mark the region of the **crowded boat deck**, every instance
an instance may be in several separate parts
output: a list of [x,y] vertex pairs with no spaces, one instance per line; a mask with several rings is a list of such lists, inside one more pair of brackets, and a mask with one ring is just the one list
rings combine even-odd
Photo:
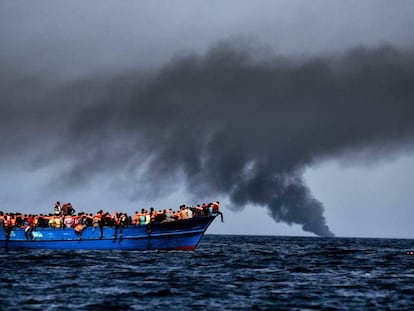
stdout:
[[[83,212],[77,213],[70,202],[62,205],[57,201],[53,213],[45,214],[0,213],[0,226],[5,230],[0,230],[0,246],[9,247],[36,248],[92,248],[158,249],[194,249],[208,227],[218,214],[223,222],[223,215],[221,211],[219,202],[206,203],[195,206],[182,205],[175,211],[171,209],[157,210],[153,208],[136,211],[132,216],[124,212],[115,211],[111,213],[100,210],[94,214]],[[105,240],[118,241],[118,245],[109,245]],[[74,241],[83,242],[74,245]],[[41,242],[55,242],[46,244]]]

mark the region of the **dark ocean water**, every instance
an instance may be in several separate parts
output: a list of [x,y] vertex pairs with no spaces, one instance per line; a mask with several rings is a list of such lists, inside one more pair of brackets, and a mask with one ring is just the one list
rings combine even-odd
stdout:
[[231,236],[206,235],[195,252],[76,251],[45,251],[41,250],[11,251],[0,250],[0,285],[1,293],[0,310],[145,310],[149,309],[168,310],[299,310],[307,309],[328,310],[414,310],[414,256],[405,253],[414,248],[414,240],[334,238]]

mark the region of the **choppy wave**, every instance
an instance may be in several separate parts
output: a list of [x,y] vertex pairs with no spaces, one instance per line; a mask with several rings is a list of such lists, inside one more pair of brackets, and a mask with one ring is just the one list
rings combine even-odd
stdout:
[[145,310],[149,309],[170,310],[228,310],[333,309],[337,310],[362,309],[414,309],[414,256],[405,254],[414,247],[412,240],[290,237],[230,236],[207,235],[195,252],[73,251],[30,250],[12,251],[0,250],[0,266],[1,310]]

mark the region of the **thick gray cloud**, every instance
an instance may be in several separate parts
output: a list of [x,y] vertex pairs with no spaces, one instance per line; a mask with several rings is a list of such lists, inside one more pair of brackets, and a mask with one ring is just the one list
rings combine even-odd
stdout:
[[[401,2],[390,10],[385,2],[364,2],[353,7],[339,3],[323,2],[279,2],[275,5],[264,1],[258,7],[249,2],[240,2],[231,12],[217,3],[210,7],[189,5],[185,2],[175,2],[174,7],[155,2],[145,5],[128,2],[116,5],[88,5],[81,10],[72,4],[28,6],[18,2],[2,3],[1,37],[5,43],[0,50],[0,104],[1,156],[4,163],[24,162],[28,167],[37,168],[63,164],[52,177],[54,184],[75,187],[96,178],[107,179],[120,187],[127,187],[130,195],[168,190],[178,176],[182,176],[189,191],[198,195],[228,197],[236,209],[251,204],[265,206],[274,220],[303,225],[304,230],[323,236],[333,235],[325,222],[322,203],[313,197],[303,179],[303,171],[315,162],[334,157],[364,154],[380,157],[398,150],[411,148],[414,134],[413,109],[414,52],[407,43],[412,34],[404,28],[413,24],[411,18],[391,19],[408,14],[411,2]],[[375,44],[382,40],[394,43],[371,47],[342,48],[360,43]],[[260,40],[269,43],[266,47],[259,45]],[[231,40],[216,40],[235,35]],[[172,53],[176,56],[166,64]],[[351,15],[344,17],[345,8]]]
[[[47,151],[36,155],[41,162],[63,160],[68,162],[64,185],[80,184],[94,176],[128,172],[129,181],[145,179],[150,188],[160,188],[160,181],[171,181],[178,171],[184,174],[187,187],[193,192],[229,196],[234,205],[241,207],[249,203],[265,206],[276,221],[301,224],[304,230],[325,236],[332,235],[324,220],[322,204],[313,197],[301,178],[304,168],[321,159],[368,149],[374,150],[378,157],[392,149],[402,146],[411,147],[414,134],[414,112],[412,106],[414,92],[411,87],[414,77],[414,52],[410,50],[398,50],[390,46],[368,49],[360,47],[349,51],[342,56],[310,59],[301,62],[278,57],[256,61],[250,51],[222,42],[210,49],[206,55],[191,55],[176,59],[159,71],[150,74],[131,71],[125,74],[94,77],[58,88],[49,94],[40,94],[38,99],[25,95],[34,106],[31,110],[28,102],[21,107],[25,109],[23,121],[13,110],[16,106],[3,104],[3,126],[14,132],[9,137],[17,138],[20,131],[22,143],[17,144],[21,153],[34,149]],[[5,140],[1,147],[12,151],[16,143]],[[22,97],[27,86],[21,85],[17,97]]]

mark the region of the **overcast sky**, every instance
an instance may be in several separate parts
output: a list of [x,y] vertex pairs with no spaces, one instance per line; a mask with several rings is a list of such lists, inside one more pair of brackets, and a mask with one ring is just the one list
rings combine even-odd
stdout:
[[226,223],[214,223],[208,233],[288,235],[321,235],[413,238],[414,194],[410,186],[414,176],[414,95],[414,46],[414,1],[291,1],[37,1],[0,1],[0,8],[0,152],[0,197],[3,211],[50,212],[55,200],[70,201],[78,211],[94,212],[98,209],[132,211],[151,206],[162,208],[218,200],[223,202]]

